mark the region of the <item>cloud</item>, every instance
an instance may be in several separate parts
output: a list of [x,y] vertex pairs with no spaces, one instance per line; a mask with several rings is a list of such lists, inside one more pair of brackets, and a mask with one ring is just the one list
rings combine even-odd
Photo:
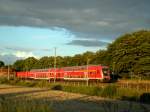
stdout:
[[107,45],[108,45],[108,43],[103,41],[95,40],[74,40],[69,43],[66,44],[69,45],[78,45],[76,46],[80,45],[78,46],[91,47],[103,47]]
[[26,52],[22,51],[18,51],[12,54],[19,58],[24,58],[33,57],[37,57],[31,52]]
[[3,47],[4,49],[14,51],[21,51],[30,52],[36,50],[33,48],[26,48],[14,46],[6,46],[8,47]]
[[12,64],[17,60],[24,59],[22,58],[14,56],[16,55],[10,54],[6,54],[4,55],[0,55],[0,60],[5,62],[5,64]]
[[[17,51],[18,52],[22,51],[20,52],[28,52],[41,51],[48,51],[52,49],[42,48],[32,48],[26,47],[12,46],[1,46],[0,50],[2,51],[7,50],[15,52]],[[41,39],[43,38],[38,38]]]
[[33,53],[41,51],[44,52],[48,52],[52,49],[42,48],[29,48],[21,47],[13,46],[9,46],[5,47],[1,46],[0,49],[0,60],[4,61],[6,64],[13,64],[16,60],[23,59],[30,57],[34,57],[38,59],[40,57],[36,55]]
[[150,9],[149,4],[150,6],[150,0],[94,0],[1,0],[0,3],[0,24],[1,26],[5,25],[10,26],[25,26],[34,27],[47,28],[51,28],[55,27],[64,28],[70,31],[75,35],[76,35],[76,38],[86,38],[90,39],[92,38],[97,39],[106,38],[112,40],[117,36],[123,33],[136,30],[138,28],[150,29]]
[[34,54],[33,52],[23,51],[16,51],[10,52],[0,51],[0,60],[5,62],[7,64],[12,64],[17,60],[24,59],[30,57],[34,57],[38,59],[39,57],[35,55]]

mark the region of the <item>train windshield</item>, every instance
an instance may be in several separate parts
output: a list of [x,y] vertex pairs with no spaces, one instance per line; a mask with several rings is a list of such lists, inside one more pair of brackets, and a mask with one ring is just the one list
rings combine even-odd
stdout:
[[103,71],[104,76],[108,76],[109,74],[109,68],[104,68],[102,69]]

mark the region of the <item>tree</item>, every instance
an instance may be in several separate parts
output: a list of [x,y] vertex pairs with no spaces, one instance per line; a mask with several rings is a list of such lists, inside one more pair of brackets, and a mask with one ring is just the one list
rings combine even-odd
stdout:
[[52,62],[51,58],[50,58],[46,56],[45,56],[41,58],[37,61],[36,62],[34,65],[34,68],[39,69],[49,68],[52,67]]
[[62,64],[62,67],[71,66],[73,66],[72,61],[72,57],[70,56],[64,56],[61,64]]
[[34,68],[35,64],[38,60],[37,59],[33,57],[30,57],[26,59],[23,61],[23,69],[24,71],[28,71]]
[[93,52],[88,51],[82,54],[82,65],[86,65],[87,64],[87,60],[89,64],[93,64],[92,61],[95,55]]
[[110,59],[110,58],[109,54],[107,50],[100,50],[96,52],[93,58],[93,60],[91,60],[93,64],[98,64],[105,65],[109,65]]
[[13,68],[18,71],[23,71],[24,67],[24,60],[18,60],[13,64]]
[[[115,66],[115,72],[119,73],[120,74],[130,74],[131,71],[132,73],[133,71],[134,75],[138,75],[140,73],[144,74],[146,73],[150,73],[150,65],[148,56],[149,58],[150,56],[150,31],[139,31],[130,34],[126,34],[122,36],[117,39],[111,44],[108,47],[108,51],[111,55],[111,64],[114,68]],[[145,68],[147,70],[142,70]]]
[[3,61],[0,61],[0,67],[6,66],[5,65]]
[[82,59],[82,55],[80,54],[78,54],[72,57],[71,65],[74,66],[79,66],[84,65],[81,63],[83,63]]

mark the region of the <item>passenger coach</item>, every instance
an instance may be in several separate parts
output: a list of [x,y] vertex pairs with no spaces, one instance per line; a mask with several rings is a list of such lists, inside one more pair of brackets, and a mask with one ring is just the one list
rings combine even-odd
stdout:
[[68,67],[58,68],[54,69],[56,68],[42,69],[34,69],[29,71],[23,72],[18,72],[16,73],[16,77],[20,78],[33,79],[41,79],[52,80],[50,79],[55,80],[110,80],[110,73],[109,68],[108,66],[94,65],[91,65],[87,66],[78,66]]

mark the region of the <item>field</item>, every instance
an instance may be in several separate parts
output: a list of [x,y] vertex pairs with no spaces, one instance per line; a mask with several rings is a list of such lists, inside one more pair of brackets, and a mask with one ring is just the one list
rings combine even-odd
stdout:
[[33,88],[28,87],[14,86],[4,85],[0,85],[0,112],[48,112],[148,112],[150,111],[150,107],[149,105],[132,102],[126,101],[112,100],[95,96],[91,96],[78,94],[65,92],[47,89],[44,89],[32,87]]

